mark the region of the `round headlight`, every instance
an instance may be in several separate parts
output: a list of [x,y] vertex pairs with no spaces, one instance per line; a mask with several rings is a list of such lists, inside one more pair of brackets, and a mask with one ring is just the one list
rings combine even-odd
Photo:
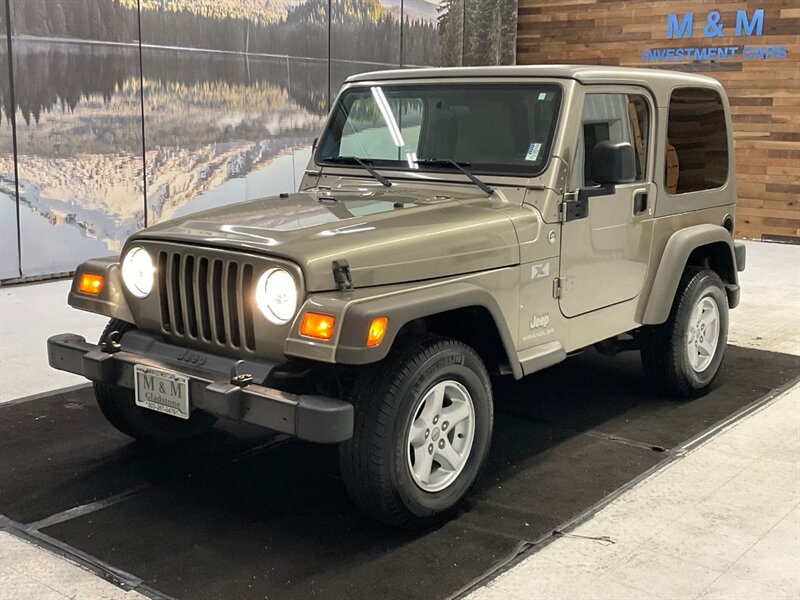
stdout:
[[259,278],[256,288],[256,302],[258,307],[268,320],[277,325],[287,324],[294,316],[297,308],[298,298],[298,291],[293,277],[285,270],[281,268],[274,268],[267,271]]
[[127,289],[135,296],[139,298],[144,298],[150,293],[153,287],[155,269],[151,258],[147,251],[141,247],[132,247],[125,255],[122,262],[122,279]]

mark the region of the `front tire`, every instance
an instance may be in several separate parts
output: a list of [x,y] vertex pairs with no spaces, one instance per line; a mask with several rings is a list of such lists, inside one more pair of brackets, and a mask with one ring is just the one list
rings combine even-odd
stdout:
[[[135,439],[151,444],[169,444],[184,441],[201,436],[212,428],[217,419],[208,413],[195,409],[188,420],[181,419],[136,406],[133,390],[105,383],[93,382],[97,403],[106,419],[119,431]],[[117,332],[118,341],[127,332],[135,329],[135,325],[116,319],[111,319],[99,339],[101,344],[109,339],[113,332]]]
[[666,391],[685,398],[692,397],[710,385],[716,376],[723,359],[727,340],[729,318],[727,296],[722,281],[713,270],[694,267],[684,273],[675,298],[669,318],[664,324],[648,328],[644,336],[641,353],[645,373],[653,382]]
[[354,434],[352,439],[340,445],[340,466],[346,489],[356,505],[365,513],[388,524],[406,528],[424,527],[445,519],[473,487],[488,455],[493,425],[493,407],[490,381],[483,362],[469,346],[451,339],[435,336],[403,342],[383,361],[360,372],[349,394],[356,411]]

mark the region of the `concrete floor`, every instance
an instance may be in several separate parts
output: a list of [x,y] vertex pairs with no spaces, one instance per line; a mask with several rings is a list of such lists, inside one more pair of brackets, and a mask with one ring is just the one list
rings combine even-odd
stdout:
[[[796,388],[630,490],[587,522],[473,594],[472,598],[769,598],[800,598],[800,386]],[[106,319],[74,310],[65,305],[69,282],[61,281],[0,289],[0,403],[84,382],[79,378],[48,368],[44,343],[51,334],[69,331],[97,340]],[[731,344],[800,355],[800,247],[748,242],[748,269],[741,275],[742,305],[731,313]],[[142,596],[125,592],[57,556],[0,531],[0,599],[55,598],[129,598]]]

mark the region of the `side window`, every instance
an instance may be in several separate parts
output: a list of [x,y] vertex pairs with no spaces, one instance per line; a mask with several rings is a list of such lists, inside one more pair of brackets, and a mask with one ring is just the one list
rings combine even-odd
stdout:
[[719,188],[725,184],[728,174],[728,146],[726,121],[722,100],[716,91],[705,88],[679,88],[672,92],[669,107],[666,148],[665,187],[670,194],[677,194]]
[[650,113],[649,106],[644,97],[633,94],[598,93],[586,95],[583,109],[582,124],[575,172],[579,175],[573,182],[576,188],[595,185],[590,177],[591,169],[590,159],[591,152],[595,145],[602,141],[623,142],[631,143],[635,151],[637,175],[636,181],[644,181],[647,174],[647,161],[649,154]]

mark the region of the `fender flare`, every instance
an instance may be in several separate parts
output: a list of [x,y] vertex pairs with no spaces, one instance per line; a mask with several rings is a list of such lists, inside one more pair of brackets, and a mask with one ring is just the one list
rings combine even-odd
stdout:
[[[100,258],[91,259],[82,263],[76,268],[68,298],[68,304],[74,308],[122,320],[134,324],[134,319],[124,294],[120,263],[118,255]],[[104,279],[104,285],[99,295],[91,296],[80,292],[77,287],[83,273],[90,273],[102,275]]]
[[[471,283],[460,281],[345,302],[333,313],[341,324],[334,345],[324,354],[319,352],[321,344],[302,339],[297,330],[297,325],[293,326],[285,348],[286,354],[340,364],[359,365],[373,363],[381,360],[387,356],[400,330],[411,321],[449,311],[471,307],[480,307],[487,310],[494,323],[513,373],[517,379],[522,376],[522,369],[512,337],[501,309],[490,292]],[[377,347],[366,347],[366,339],[372,319],[387,315],[388,321],[385,337]]]
[[701,224],[682,229],[674,233],[668,240],[661,257],[646,303],[640,304],[641,315],[638,321],[644,325],[659,324],[667,320],[682,276],[690,256],[695,249],[705,246],[723,244],[728,248],[724,256],[724,261],[730,261],[727,274],[719,273],[728,289],[729,300],[734,289],[738,292],[737,264],[732,236],[723,226],[709,224]]

